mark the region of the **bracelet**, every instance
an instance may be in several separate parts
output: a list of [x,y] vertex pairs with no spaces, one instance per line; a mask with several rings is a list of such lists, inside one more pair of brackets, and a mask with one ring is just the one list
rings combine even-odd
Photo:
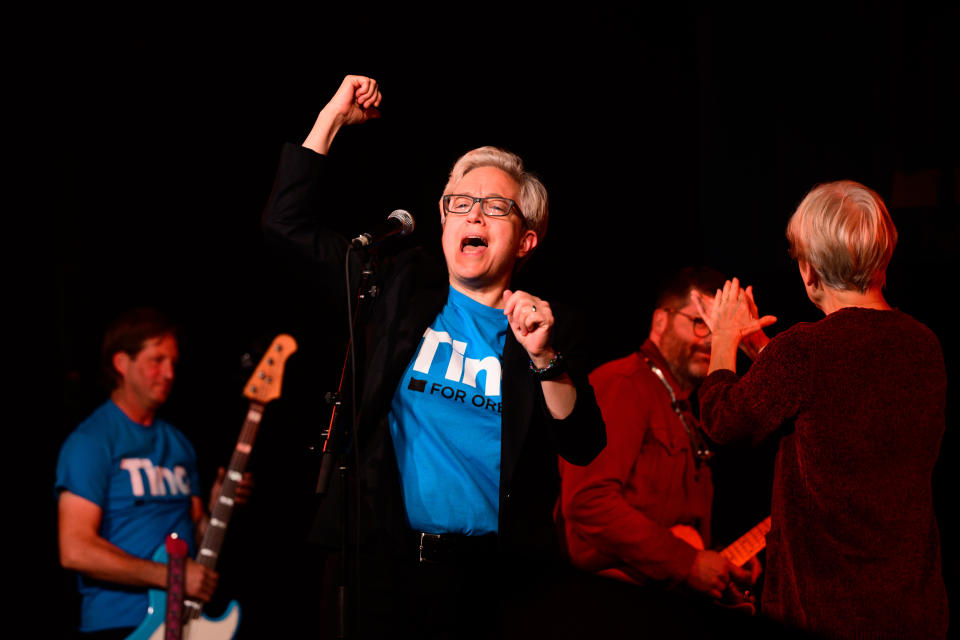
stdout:
[[540,380],[550,380],[560,376],[566,372],[566,359],[557,351],[555,355],[545,367],[541,368],[536,367],[532,360],[529,361],[529,368],[531,373]]

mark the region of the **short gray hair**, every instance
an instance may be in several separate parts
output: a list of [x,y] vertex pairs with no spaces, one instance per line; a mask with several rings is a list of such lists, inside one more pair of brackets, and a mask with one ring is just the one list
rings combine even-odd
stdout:
[[538,240],[542,242],[547,230],[548,218],[548,200],[546,188],[536,176],[526,170],[520,157],[513,153],[493,146],[486,146],[470,150],[454,163],[444,190],[445,194],[470,171],[477,168],[488,166],[500,169],[516,181],[520,188],[520,193],[518,205],[527,228],[532,230],[537,234]]
[[809,263],[823,282],[834,289],[866,292],[868,288],[885,285],[885,273],[897,242],[898,234],[888,210],[880,196],[873,190],[855,181],[843,180],[818,185],[809,191],[790,219],[786,230],[791,256]]

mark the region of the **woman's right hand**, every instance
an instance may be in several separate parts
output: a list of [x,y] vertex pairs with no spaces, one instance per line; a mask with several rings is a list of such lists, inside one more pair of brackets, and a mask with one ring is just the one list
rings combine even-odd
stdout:
[[691,292],[691,299],[711,330],[711,363],[709,369],[710,373],[718,369],[736,370],[736,351],[742,340],[748,336],[776,322],[776,318],[772,316],[757,317],[756,309],[752,296],[752,290],[748,292],[741,289],[737,277],[725,283],[723,289],[718,289],[712,305],[708,305],[698,291]]
[[754,299],[751,285],[741,290],[738,278],[726,281],[724,289],[718,289],[715,296],[712,300],[705,299],[696,289],[691,291],[690,298],[693,303],[713,334],[728,332],[734,334],[738,342],[758,334],[766,339],[758,346],[762,348],[769,340],[763,333],[762,329],[776,322],[776,317],[771,315],[760,317]]
[[356,124],[379,117],[379,108],[382,98],[377,81],[368,77],[348,74],[344,79],[335,94],[320,113],[311,131],[303,143],[303,146],[321,154],[327,154],[334,138],[342,126]]
[[350,125],[360,123],[373,118],[379,117],[378,107],[381,101],[381,95],[376,80],[364,76],[348,75],[344,79],[337,91],[323,110],[331,110],[341,121],[343,125]]

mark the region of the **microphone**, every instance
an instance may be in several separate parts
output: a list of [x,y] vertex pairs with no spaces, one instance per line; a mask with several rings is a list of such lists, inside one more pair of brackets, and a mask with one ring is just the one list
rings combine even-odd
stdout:
[[365,233],[358,236],[351,241],[352,248],[357,249],[369,247],[379,244],[393,237],[406,235],[414,230],[414,219],[410,213],[400,208],[390,213],[385,222],[380,225],[371,233]]

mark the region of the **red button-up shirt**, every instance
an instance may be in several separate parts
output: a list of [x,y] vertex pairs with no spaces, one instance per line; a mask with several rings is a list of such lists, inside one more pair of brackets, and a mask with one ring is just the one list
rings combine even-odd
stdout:
[[[562,485],[560,516],[567,547],[573,566],[590,571],[616,570],[609,574],[639,582],[654,580],[676,584],[688,577],[697,549],[673,535],[669,527],[683,523],[699,531],[704,543],[709,546],[710,520],[713,489],[709,466],[695,463],[689,435],[673,409],[669,391],[644,360],[644,355],[660,368],[678,400],[686,400],[689,393],[681,390],[656,346],[648,339],[638,352],[600,366],[589,375],[607,428],[607,446],[589,466],[581,467],[559,460]],[[684,415],[692,429],[698,423],[688,409]]]

